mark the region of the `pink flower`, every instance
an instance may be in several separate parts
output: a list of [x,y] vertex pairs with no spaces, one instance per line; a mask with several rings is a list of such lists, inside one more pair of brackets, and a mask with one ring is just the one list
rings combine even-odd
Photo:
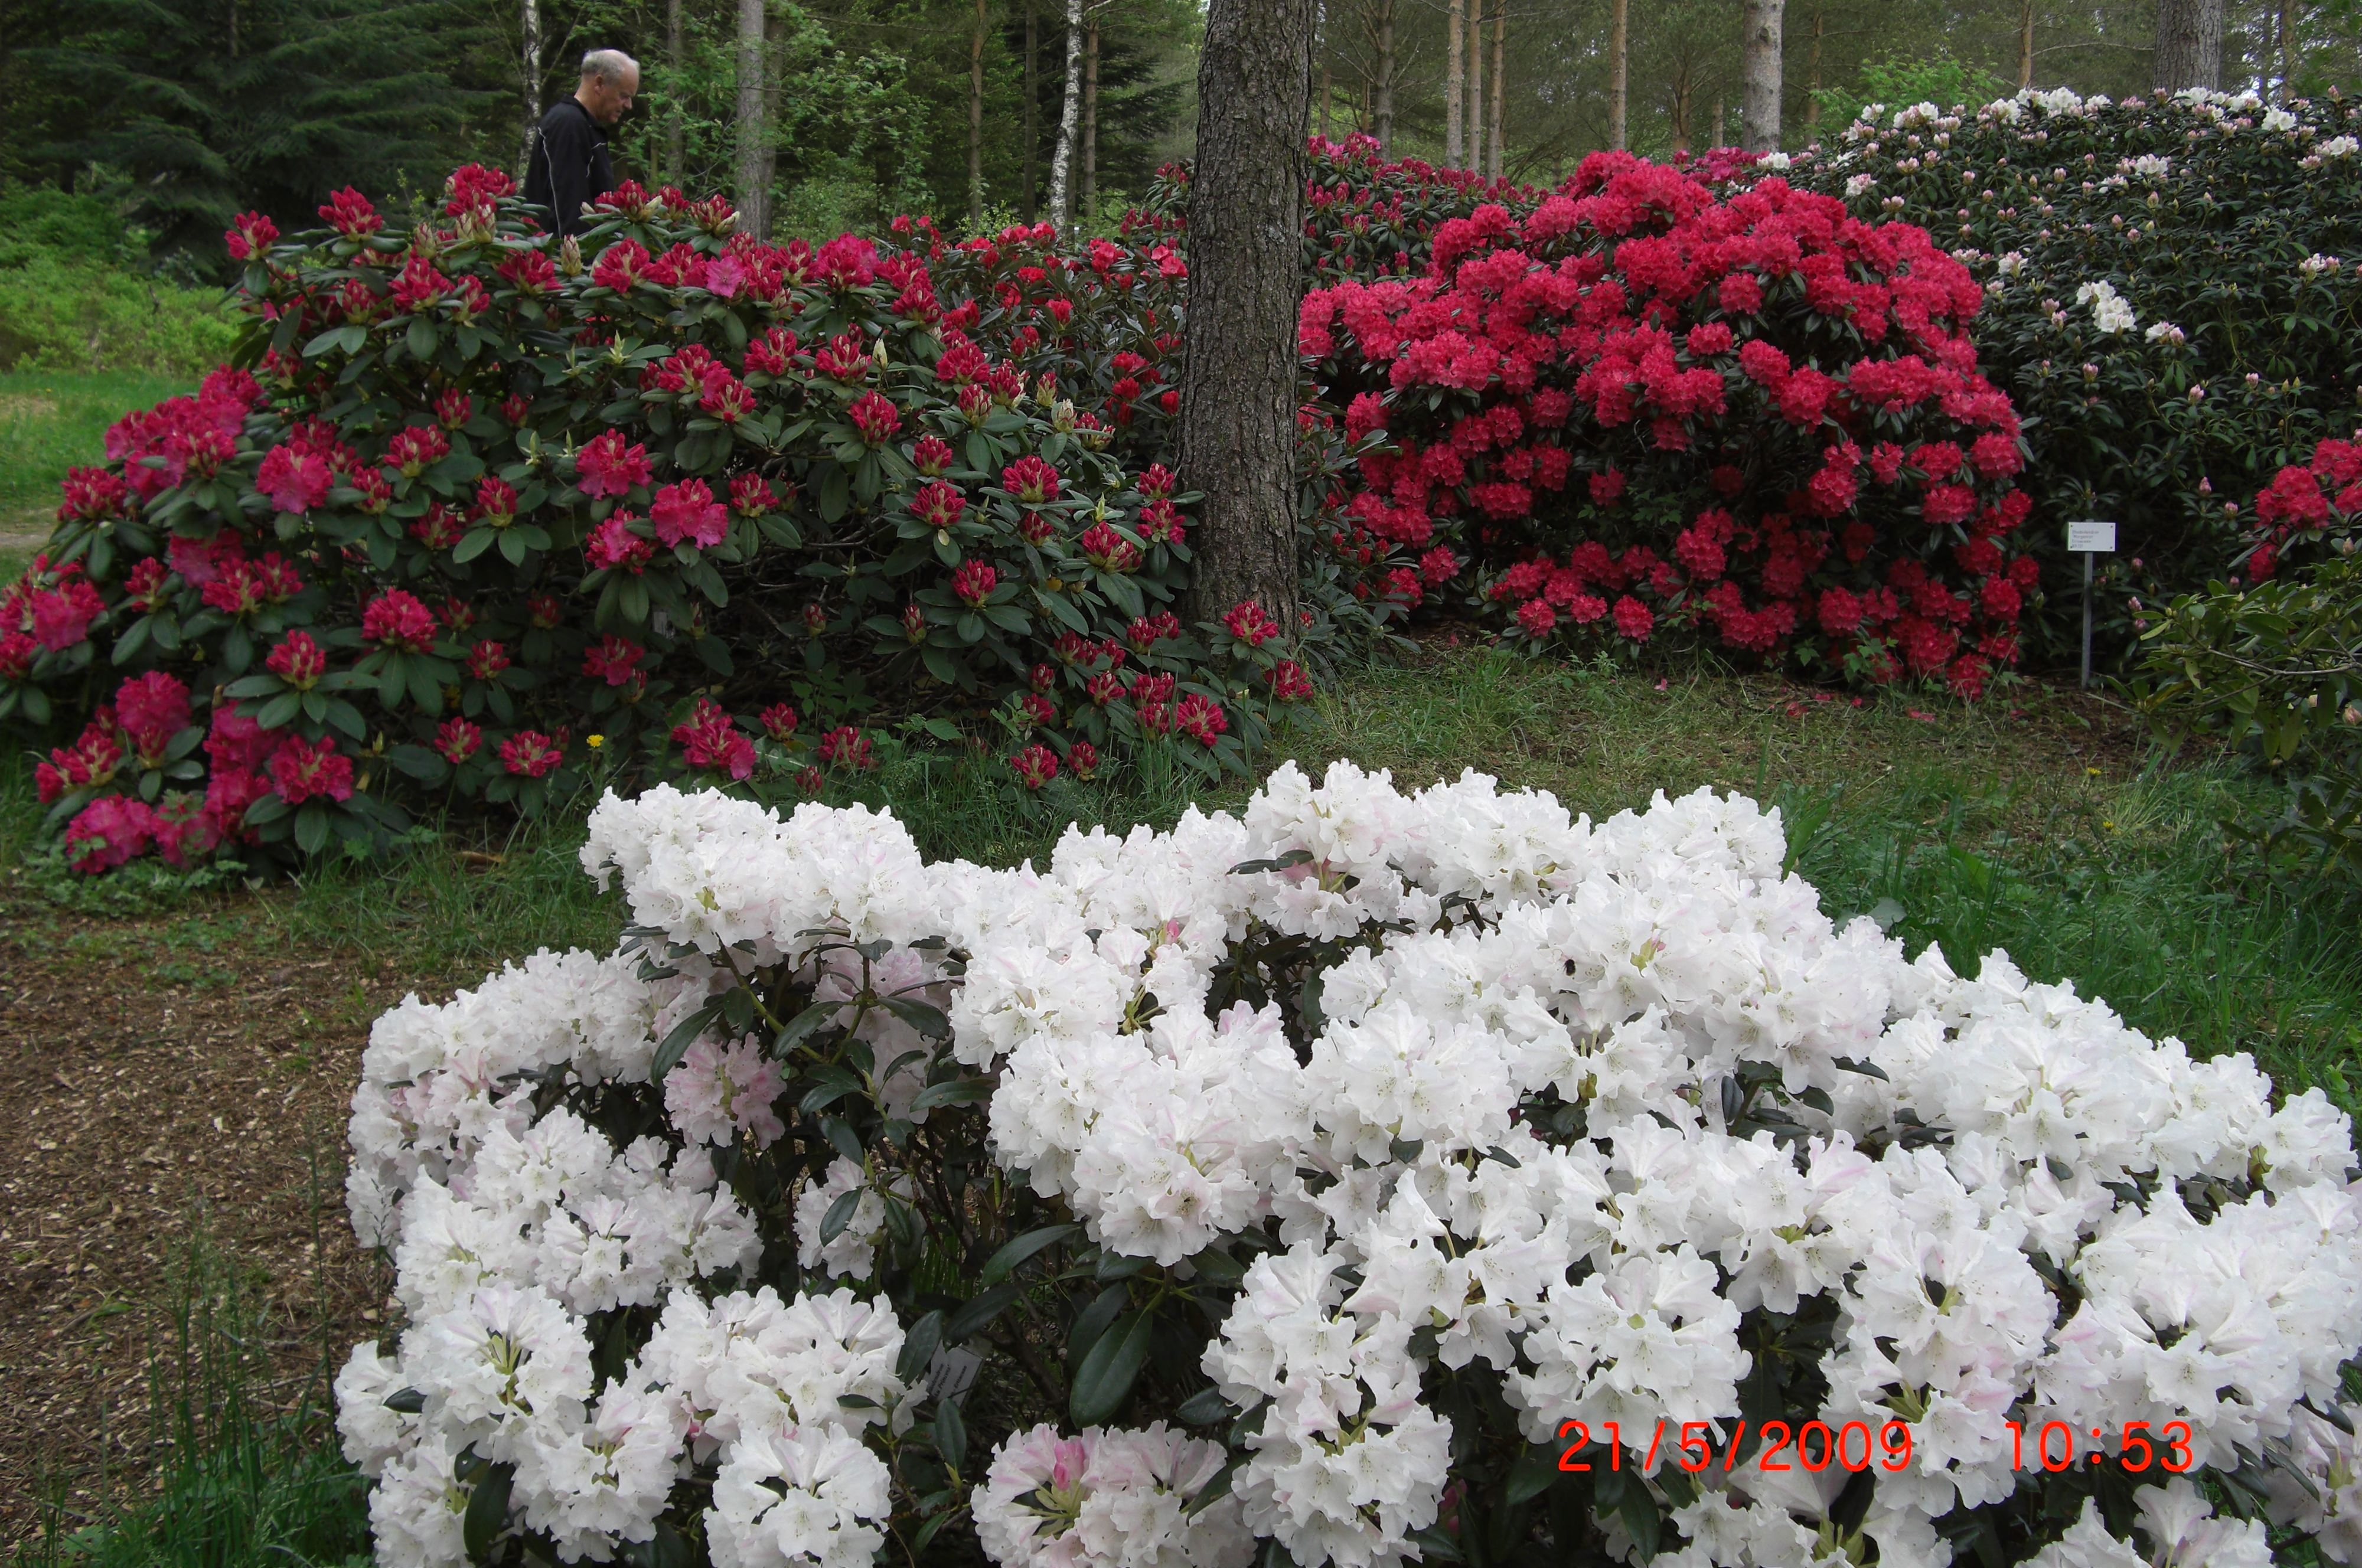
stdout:
[[865,770],[875,765],[869,738],[854,726],[840,726],[828,732],[822,737],[818,750],[819,759],[822,765],[839,765],[857,770]]
[[32,635],[43,649],[58,652],[83,641],[91,623],[105,609],[102,597],[87,580],[77,577],[51,591],[39,591],[31,595]]
[[1650,611],[1638,600],[1628,594],[1618,598],[1613,608],[1613,620],[1618,633],[1635,641],[1645,641],[1653,631],[1654,618]]
[[602,636],[599,644],[585,652],[582,668],[584,676],[603,680],[611,687],[624,686],[646,651],[638,645],[613,634]]
[[417,598],[402,590],[390,590],[370,602],[363,611],[362,630],[365,640],[389,649],[412,653],[425,653],[432,647],[437,633],[437,619]]
[[217,847],[224,835],[198,796],[177,792],[167,797],[152,816],[156,846],[162,858],[176,868],[185,869]]
[[518,494],[512,486],[498,478],[488,476],[480,481],[475,502],[469,514],[476,521],[495,529],[506,528],[514,521],[518,505]]
[[761,474],[745,473],[733,478],[729,489],[731,509],[742,516],[756,517],[778,508],[778,500],[767,480]]
[[614,513],[590,532],[584,544],[585,557],[593,568],[602,569],[623,569],[636,574],[642,571],[646,562],[652,558],[654,547],[651,542],[630,528],[635,515],[626,510]]
[[1274,667],[1267,677],[1274,699],[1286,702],[1296,701],[1313,695],[1314,688],[1308,675],[1297,662],[1283,659]]
[[223,767],[217,764],[208,779],[204,813],[218,838],[226,839],[239,835],[244,830],[244,816],[248,809],[271,792],[269,781],[259,773],[237,767]]
[[313,743],[291,735],[270,757],[270,773],[278,794],[292,807],[315,797],[340,801],[349,799],[353,792],[353,767],[350,758],[337,754],[333,739],[324,737]]
[[465,667],[469,677],[477,681],[491,681],[510,667],[512,662],[502,644],[495,639],[480,639],[470,649],[465,660]]
[[115,794],[92,802],[78,814],[64,835],[68,862],[77,870],[92,876],[120,866],[147,852],[153,843],[157,823],[153,811],[142,802]]
[[103,468],[71,468],[61,485],[65,497],[57,513],[60,520],[94,520],[119,514],[129,491],[123,479]]
[[729,512],[723,504],[715,501],[706,480],[692,479],[665,487],[657,491],[650,513],[659,541],[672,547],[688,541],[702,548],[719,545],[727,534]]
[[1536,598],[1520,606],[1516,617],[1520,627],[1530,636],[1539,638],[1548,635],[1555,626],[1557,619],[1556,610],[1545,600]]
[[224,232],[228,253],[233,259],[242,261],[262,257],[279,237],[280,231],[270,218],[257,212],[248,212],[238,215],[233,227]]
[[1253,647],[1258,647],[1280,631],[1278,624],[1269,617],[1256,601],[1245,601],[1236,604],[1224,615],[1224,624],[1233,637]]
[[752,1147],[762,1150],[783,1134],[785,1125],[771,1107],[785,1086],[776,1066],[759,1054],[754,1035],[723,1048],[709,1038],[700,1038],[665,1078],[666,1111],[683,1137],[692,1143],[728,1147],[742,1133]]
[[1088,742],[1076,742],[1069,749],[1066,759],[1067,767],[1077,779],[1087,782],[1094,779],[1099,758],[1095,746]]
[[317,209],[318,216],[348,239],[359,239],[381,229],[382,221],[369,200],[355,188],[348,187],[332,194],[329,202]]
[[120,725],[130,737],[139,756],[149,767],[160,766],[171,740],[190,723],[189,690],[183,683],[163,671],[153,671],[125,681],[116,692],[114,704]]
[[743,780],[751,775],[756,756],[751,740],[736,730],[732,714],[711,700],[699,698],[688,720],[673,728],[670,738],[684,746],[690,767],[727,773],[731,778]]
[[204,749],[215,775],[227,771],[259,772],[280,742],[280,731],[264,729],[257,721],[226,704],[214,708]]
[[1038,791],[1056,776],[1058,769],[1058,760],[1054,752],[1045,745],[1035,744],[1027,746],[1008,759],[1021,786],[1030,791]]
[[324,502],[335,480],[324,455],[288,443],[273,447],[264,458],[256,480],[256,488],[269,499],[276,512],[292,513],[304,513]]
[[652,468],[644,445],[626,445],[623,432],[610,428],[584,447],[577,457],[578,486],[584,493],[596,497],[626,495],[633,487],[648,483],[652,478]]
[[797,727],[799,717],[790,704],[779,703],[765,708],[758,716],[758,721],[768,736],[776,741],[784,743],[791,737]]
[[506,771],[513,775],[541,778],[555,769],[563,759],[563,751],[550,737],[536,731],[526,730],[520,732],[500,745],[499,755]]
[[1175,729],[1209,747],[1229,727],[1227,718],[1220,705],[1193,691],[1183,696],[1175,715]]
[[455,716],[442,722],[436,729],[434,749],[454,767],[466,763],[480,749],[482,740],[481,728],[461,717]]
[[448,438],[439,427],[431,425],[407,426],[389,440],[383,461],[405,478],[416,479],[428,467],[448,455],[450,448]]

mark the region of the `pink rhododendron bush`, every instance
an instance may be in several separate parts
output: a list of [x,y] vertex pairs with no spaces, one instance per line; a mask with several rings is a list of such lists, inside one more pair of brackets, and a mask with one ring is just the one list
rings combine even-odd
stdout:
[[1330,547],[1362,568],[1365,591],[1416,605],[1473,562],[1474,605],[1522,641],[1628,649],[1673,632],[1743,657],[1878,681],[1926,677],[1971,697],[2018,657],[2018,618],[2036,570],[2012,540],[2031,508],[2014,485],[2024,454],[2011,403],[1981,375],[1968,328],[1983,298],[1976,280],[1916,226],[1859,221],[1838,198],[1793,190],[1776,174],[1725,193],[1696,172],[1601,152],[1555,193],[1529,193],[1437,224],[1420,275],[1349,279],[1311,291],[1302,306],[1300,345],[1359,461],[1339,491]]
[[540,953],[439,1007],[410,999],[376,1023],[354,1104],[349,1207],[359,1237],[393,1259],[405,1321],[355,1353],[337,1381],[346,1452],[368,1473],[381,1562],[866,1562],[1385,1567],[1407,1562],[2268,1563],[2271,1529],[2314,1536],[2325,1559],[2362,1560],[2362,1461],[2342,1379],[2362,1339],[2362,1196],[2347,1121],[2317,1090],[2279,1099],[2246,1055],[2202,1060],[1992,953],[1966,977],[1932,949],[1913,961],[1867,917],[1837,925],[1784,863],[1778,815],[1705,791],[1597,823],[1474,774],[1411,796],[1341,763],[1319,786],[1288,765],[1237,816],[1188,813],[1170,834],[1071,830],[1043,868],[927,863],[891,817],[808,803],[789,817],[716,791],[607,798],[590,818],[584,868],[621,887],[634,922],[613,955]]
[[249,324],[240,363],[108,432],[106,465],[72,471],[50,550],[0,600],[0,718],[41,741],[40,789],[78,866],[96,871],[152,852],[182,865],[230,845],[245,855],[379,841],[412,806],[486,801],[530,812],[579,785],[595,733],[605,768],[736,784],[763,772],[860,767],[874,756],[866,727],[909,720],[1002,746],[1015,789],[1092,772],[1146,740],[1207,774],[1241,767],[1271,708],[1311,690],[1290,650],[1330,624],[1279,629],[1253,604],[1188,625],[1175,613],[1188,574],[1187,502],[1156,456],[1172,413],[1185,268],[1165,246],[1059,248],[1048,226],[947,245],[922,222],[884,250],[861,237],[771,247],[738,232],[727,202],[624,187],[579,246],[534,231],[501,173],[472,167],[452,176],[442,218],[405,231],[348,191],[320,210],[325,227],[285,238],[252,215],[229,234]]

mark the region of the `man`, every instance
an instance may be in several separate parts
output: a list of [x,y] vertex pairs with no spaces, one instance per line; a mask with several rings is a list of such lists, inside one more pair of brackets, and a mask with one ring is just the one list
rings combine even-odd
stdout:
[[606,133],[632,106],[641,79],[638,63],[620,50],[597,50],[584,55],[578,93],[552,106],[541,120],[530,156],[524,192],[525,200],[552,213],[552,231],[562,237],[590,226],[582,213],[584,205],[613,191],[616,184],[608,151]]

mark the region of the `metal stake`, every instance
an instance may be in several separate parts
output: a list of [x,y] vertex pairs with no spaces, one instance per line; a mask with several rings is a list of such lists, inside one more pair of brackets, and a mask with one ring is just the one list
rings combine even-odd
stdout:
[[2092,551],[2083,551],[2082,624],[2081,689],[2088,690],[2092,678],[2092,601],[2094,555]]

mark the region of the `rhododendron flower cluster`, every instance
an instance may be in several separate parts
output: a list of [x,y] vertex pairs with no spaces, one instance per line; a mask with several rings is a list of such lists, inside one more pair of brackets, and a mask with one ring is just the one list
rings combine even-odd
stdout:
[[[346,1452],[368,1474],[381,1562],[453,1564],[505,1538],[557,1561],[608,1561],[652,1540],[703,1539],[714,1562],[865,1562],[884,1541],[968,1530],[992,1562],[1243,1568],[1271,1543],[1304,1568],[1390,1568],[1490,1544],[1497,1557],[1944,1565],[1981,1531],[2023,1562],[2270,1562],[2263,1521],[2214,1515],[2226,1477],[2334,1561],[2354,1561],[2355,1442],[2340,1371],[2362,1347],[2362,1196],[2348,1120],[2319,1091],[2279,1094],[2245,1054],[2203,1059],[1994,952],[1967,969],[1827,912],[1785,860],[1779,814],[1706,790],[1598,823],[1473,772],[1411,795],[1341,761],[1319,783],[1284,765],[1237,816],[1188,810],[1169,833],[1070,828],[1044,866],[925,862],[900,823],[860,807],[776,812],[716,792],[608,796],[592,814],[580,863],[629,906],[629,935],[613,956],[539,954],[440,1005],[409,999],[376,1022],[354,1099],[348,1202],[358,1239],[392,1255],[403,1320],[354,1353],[336,1383]],[[1724,1450],[1771,1421],[1881,1434],[1875,1465],[1690,1464],[1673,1433]],[[2106,1485],[2044,1465],[2036,1435],[2061,1426],[2110,1469]]]

